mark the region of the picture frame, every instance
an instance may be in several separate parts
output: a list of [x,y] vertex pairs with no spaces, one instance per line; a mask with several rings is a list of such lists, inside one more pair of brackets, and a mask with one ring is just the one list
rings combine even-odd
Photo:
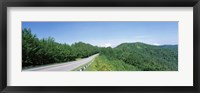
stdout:
[[[176,93],[199,93],[200,83],[199,72],[200,68],[199,59],[199,36],[200,26],[199,28],[200,22],[200,0],[114,0],[116,1],[110,0],[44,0],[46,1],[40,0],[33,0],[35,1],[27,0],[4,0],[0,2],[0,13],[1,11],[0,18],[0,29],[1,27],[0,36],[0,45],[1,45],[0,49],[1,53],[0,60],[0,91],[3,93],[33,93],[37,92],[40,93],[44,92],[57,93],[72,92],[70,93],[95,92],[102,92],[106,93],[110,92],[127,93],[150,93],[148,92],[156,93],[154,92],[161,93],[169,93],[167,92]],[[7,50],[7,37],[8,33],[7,32],[7,8],[10,7],[193,7],[193,56],[193,86],[65,86],[67,87],[61,86],[7,86]]]

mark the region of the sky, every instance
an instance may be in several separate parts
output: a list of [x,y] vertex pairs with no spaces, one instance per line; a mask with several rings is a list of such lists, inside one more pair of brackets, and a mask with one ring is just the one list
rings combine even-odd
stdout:
[[26,28],[30,28],[32,33],[36,35],[39,39],[45,38],[52,37],[54,38],[56,42],[69,44],[70,45],[74,43],[79,41],[92,44],[93,45],[103,47],[115,47],[120,44],[123,43],[128,43],[141,42],[153,45],[173,45],[178,44],[178,22],[174,21],[175,22],[22,22],[22,29]]

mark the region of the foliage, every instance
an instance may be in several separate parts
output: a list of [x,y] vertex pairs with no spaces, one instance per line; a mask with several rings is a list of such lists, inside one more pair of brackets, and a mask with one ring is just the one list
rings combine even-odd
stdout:
[[92,63],[87,69],[86,67],[86,71],[133,71],[140,70],[132,65],[127,64],[124,62],[120,60],[114,59],[116,60],[111,60],[107,57],[105,55],[101,55],[96,58],[95,59],[93,63],[92,61]]
[[97,47],[85,43],[79,42],[72,45],[62,44],[55,42],[54,38],[50,37],[48,38],[44,38],[40,40],[34,35],[32,34],[30,29],[26,29],[26,28],[22,30],[22,67],[33,66],[47,64],[54,63],[58,63],[63,62],[70,61],[74,60],[78,58],[82,58],[87,57],[94,54],[98,53],[98,51]]
[[101,50],[103,50],[101,54],[104,55],[105,55],[111,59],[117,59],[122,61],[126,63],[134,66],[138,68],[143,71],[165,71],[178,70],[178,49],[177,45],[173,46],[169,45],[167,46],[155,46],[142,43],[136,42],[138,43],[124,43],[112,49],[111,48],[107,48],[107,50],[103,49]]

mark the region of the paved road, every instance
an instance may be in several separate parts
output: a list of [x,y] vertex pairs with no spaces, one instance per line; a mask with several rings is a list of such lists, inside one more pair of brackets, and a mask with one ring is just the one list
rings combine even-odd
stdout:
[[93,59],[99,55],[100,54],[95,54],[87,58],[81,59],[82,60],[68,62],[56,64],[46,66],[38,67],[33,68],[24,70],[22,71],[69,71],[74,69],[82,65],[89,63]]

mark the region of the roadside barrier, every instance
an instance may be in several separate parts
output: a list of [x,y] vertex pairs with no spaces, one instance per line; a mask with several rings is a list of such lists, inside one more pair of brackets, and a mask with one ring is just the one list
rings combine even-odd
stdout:
[[90,65],[92,65],[90,64],[94,61],[91,62],[84,66],[79,69],[78,71],[83,71]]

